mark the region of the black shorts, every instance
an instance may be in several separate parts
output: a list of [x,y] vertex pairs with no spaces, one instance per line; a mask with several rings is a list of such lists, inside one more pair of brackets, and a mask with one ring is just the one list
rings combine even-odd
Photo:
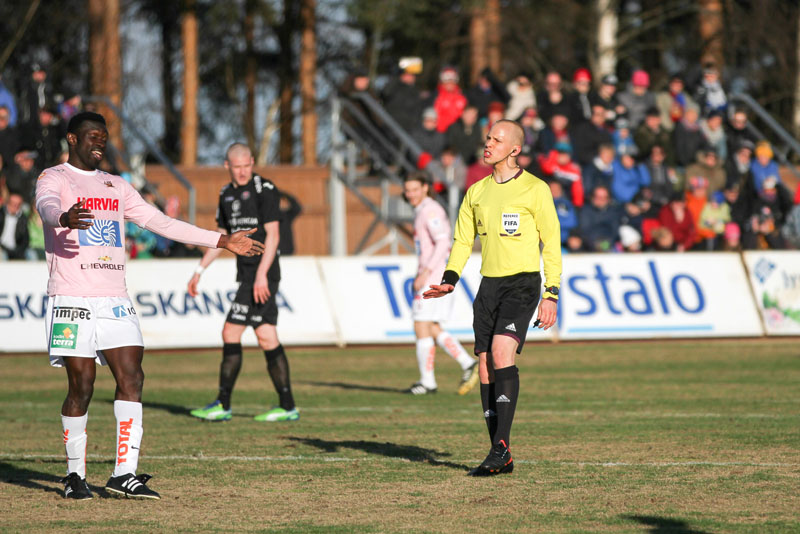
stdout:
[[521,353],[522,349],[531,320],[539,302],[541,289],[541,276],[539,272],[521,273],[505,277],[483,277],[473,305],[473,326],[475,337],[475,354],[491,351],[491,342],[494,335],[507,335],[517,340],[518,344],[516,352]]
[[254,299],[252,285],[242,283],[239,287],[225,322],[242,325],[251,326],[255,328],[263,324],[277,325],[278,310],[276,299],[279,285],[278,281],[268,280],[268,287],[271,295],[265,303],[257,304]]

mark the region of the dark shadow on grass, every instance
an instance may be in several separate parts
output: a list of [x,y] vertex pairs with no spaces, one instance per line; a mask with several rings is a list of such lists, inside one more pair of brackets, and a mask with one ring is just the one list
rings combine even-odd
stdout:
[[[142,405],[144,409],[155,409],[164,411],[174,415],[185,416],[189,416],[192,409],[182,405],[177,405],[164,403],[143,401]],[[105,402],[109,404],[113,404],[115,399],[106,399]]]
[[625,515],[621,518],[638,522],[651,528],[646,531],[651,534],[712,534],[708,531],[698,530],[689,526],[688,522],[683,520],[663,517],[653,516]]
[[287,439],[320,449],[325,452],[333,453],[343,448],[363,451],[369,454],[379,455],[391,458],[400,458],[415,462],[426,463],[436,466],[442,466],[465,471],[471,469],[465,465],[438,459],[437,457],[449,457],[450,453],[438,451],[431,449],[408,445],[402,445],[389,442],[381,442],[358,440],[327,440],[315,438],[287,437]]
[[[0,462],[0,481],[26,488],[49,493],[62,494],[63,487],[61,483],[61,477],[44,472],[34,470],[13,465],[6,462]],[[59,460],[59,463],[64,463],[64,460]]]
[[369,391],[406,394],[406,390],[403,389],[369,385],[338,382],[305,381],[296,381],[297,384],[337,388],[349,390],[356,390]]

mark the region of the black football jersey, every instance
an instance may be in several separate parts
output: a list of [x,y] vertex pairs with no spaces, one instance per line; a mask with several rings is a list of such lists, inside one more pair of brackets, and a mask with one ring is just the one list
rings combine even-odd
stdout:
[[[220,193],[216,219],[219,228],[225,229],[229,234],[246,229],[257,228],[256,232],[249,237],[264,244],[266,237],[265,223],[279,221],[279,195],[276,186],[270,181],[254,174],[251,180],[245,186],[238,186],[232,182],[223,187]],[[253,284],[261,256],[237,256],[237,281],[246,284]],[[279,252],[278,251],[267,274],[268,280],[276,281],[280,280]]]

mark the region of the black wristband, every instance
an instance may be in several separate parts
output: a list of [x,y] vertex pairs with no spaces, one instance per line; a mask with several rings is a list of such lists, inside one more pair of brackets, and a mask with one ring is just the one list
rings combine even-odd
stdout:
[[65,222],[62,222],[62,217],[63,219],[66,215],[68,218],[68,212],[63,212],[59,217],[58,221],[60,226],[63,227],[67,227],[66,221],[68,221],[68,219],[64,219]]
[[446,270],[443,275],[442,282],[440,283],[455,286],[460,278],[458,274],[454,271],[450,270]]

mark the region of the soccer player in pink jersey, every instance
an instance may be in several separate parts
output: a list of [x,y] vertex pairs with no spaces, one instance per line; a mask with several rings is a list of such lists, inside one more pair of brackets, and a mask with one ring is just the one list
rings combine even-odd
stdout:
[[136,190],[121,177],[97,170],[104,156],[108,135],[104,118],[97,113],[83,112],[69,120],[66,137],[70,154],[66,163],[46,169],[39,177],[36,189],[36,206],[44,224],[46,258],[50,275],[48,283],[48,308],[45,318],[50,362],[53,367],[66,367],[68,392],[61,409],[67,468],[64,498],[91,499],[92,494],[86,482],[86,454],[88,409],[96,376],[96,364],[108,365],[116,381],[114,412],[116,420],[116,462],[105,489],[111,493],[131,498],[160,499],[159,494],[146,486],[151,475],[136,474],[142,434],[143,339],[136,312],[127,293],[125,281],[124,221],[128,220],[170,239],[196,245],[227,249],[239,255],[251,256],[263,253],[263,245],[247,237],[254,229],[227,235],[205,230],[167,216],[143,200]]
[[404,186],[405,199],[415,208],[414,237],[419,263],[413,286],[415,293],[412,309],[416,339],[416,351],[421,380],[412,385],[406,392],[416,395],[437,393],[437,385],[434,372],[434,361],[437,343],[462,367],[462,379],[458,389],[459,394],[464,395],[474,388],[479,379],[477,360],[469,355],[455,338],[440,325],[450,317],[454,300],[453,296],[434,300],[422,298],[422,291],[429,286],[438,282],[442,277],[450,250],[451,234],[450,225],[445,211],[441,205],[429,196],[430,180],[424,173],[414,173],[405,179]]

